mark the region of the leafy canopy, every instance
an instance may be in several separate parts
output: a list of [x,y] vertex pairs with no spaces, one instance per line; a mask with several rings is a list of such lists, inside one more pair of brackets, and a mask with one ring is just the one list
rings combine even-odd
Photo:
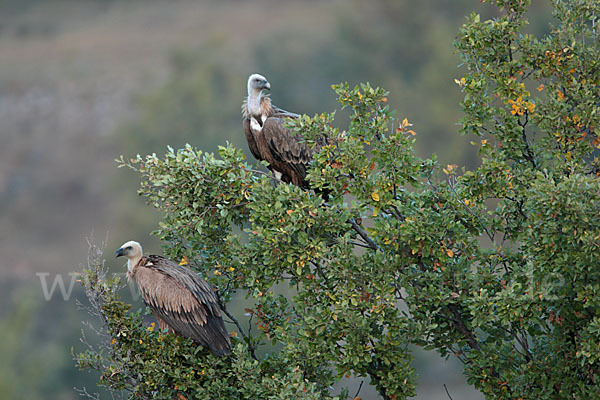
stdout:
[[333,85],[341,107],[351,110],[346,130],[333,128],[334,113],[301,118],[290,123],[311,142],[325,135],[330,141],[315,158],[308,177],[314,188],[331,191],[326,203],[319,195],[277,181],[247,163],[241,151],[231,146],[221,147],[217,156],[187,146],[160,157],[153,155],[120,162],[141,174],[141,194],[165,216],[155,234],[167,243],[166,256],[189,263],[216,287],[225,308],[237,292],[248,299],[247,314],[238,325],[232,357],[217,359],[185,339],[159,335],[143,327],[139,315],[131,314],[115,295],[115,282],[94,289],[97,268],[91,268],[84,283],[91,294],[99,292],[110,340],[107,353],[88,352],[78,356],[80,367],[95,367],[103,372],[101,383],[115,389],[127,389],[136,396],[228,398],[330,398],[330,386],[346,374],[368,377],[384,399],[402,399],[416,394],[410,344],[461,359],[467,380],[489,398],[581,399],[599,397],[600,319],[600,273],[595,262],[600,257],[599,124],[600,47],[597,28],[600,5],[593,0],[553,1],[557,26],[542,39],[524,33],[528,0],[498,0],[499,17],[485,21],[471,14],[455,43],[464,62],[465,77],[455,80],[464,94],[462,132],[476,137],[481,163],[476,170],[460,172],[456,165],[441,166],[433,159],[420,159],[413,150],[417,136],[407,120],[396,119],[386,104],[388,92],[369,86]]

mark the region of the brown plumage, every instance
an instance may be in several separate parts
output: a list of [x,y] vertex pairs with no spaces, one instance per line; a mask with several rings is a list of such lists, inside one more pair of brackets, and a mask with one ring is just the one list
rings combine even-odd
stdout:
[[264,77],[258,74],[254,74],[249,77],[248,84],[248,96],[244,101],[242,107],[244,132],[250,149],[255,158],[269,162],[269,170],[281,175],[280,179],[287,183],[291,183],[304,189],[309,188],[306,176],[308,166],[314,155],[320,148],[319,144],[311,148],[308,144],[304,143],[301,135],[294,135],[284,126],[285,118],[298,118],[297,114],[291,113],[274,106],[265,91],[270,90],[270,84]]
[[230,339],[223,322],[217,298],[210,285],[188,268],[177,264],[161,256],[153,255],[143,256],[141,245],[133,241],[129,241],[116,251],[116,256],[124,256],[128,258],[128,278],[135,281],[138,285],[142,296],[145,302],[159,322],[160,329],[191,338],[198,343],[208,347],[216,355],[222,355],[229,354],[231,348]]

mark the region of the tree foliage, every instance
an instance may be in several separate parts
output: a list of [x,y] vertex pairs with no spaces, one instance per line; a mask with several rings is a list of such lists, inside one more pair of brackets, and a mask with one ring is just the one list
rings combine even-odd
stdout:
[[[171,259],[185,259],[216,287],[225,308],[235,292],[248,298],[247,321],[239,323],[233,356],[219,359],[181,339],[150,332],[114,295],[114,283],[107,285],[101,306],[110,339],[108,354],[82,353],[79,366],[104,370],[102,383],[114,389],[129,389],[135,396],[230,398],[331,398],[330,386],[346,374],[368,377],[384,399],[402,399],[416,394],[409,345],[417,345],[463,361],[466,379],[489,398],[581,399],[598,397],[600,329],[599,307],[600,273],[595,263],[600,253],[600,198],[598,150],[600,60],[597,26],[600,7],[594,0],[554,1],[556,25],[548,36],[539,39],[525,33],[527,0],[498,0],[499,17],[484,21],[472,14],[455,42],[464,62],[465,76],[456,80],[464,94],[462,132],[477,136],[481,166],[461,173],[456,165],[440,166],[435,159],[420,159],[413,150],[417,136],[408,120],[394,117],[387,104],[388,92],[369,86],[333,85],[341,107],[351,110],[346,129],[333,128],[334,114],[306,115],[291,124],[311,142],[324,134],[330,141],[315,158],[308,177],[315,189],[328,188],[329,198],[278,182],[246,162],[241,151],[231,146],[221,147],[217,156],[187,146],[160,157],[153,155],[120,162],[140,172],[142,195],[165,216],[156,233],[167,245],[165,251]],[[98,279],[91,268],[85,286],[92,289]]]

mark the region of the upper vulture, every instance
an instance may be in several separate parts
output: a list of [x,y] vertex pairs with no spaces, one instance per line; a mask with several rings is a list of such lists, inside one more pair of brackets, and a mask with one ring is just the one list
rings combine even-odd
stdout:
[[145,302],[159,322],[160,329],[191,338],[199,344],[209,347],[212,353],[219,356],[229,354],[231,348],[230,339],[223,322],[217,298],[211,286],[190,269],[173,262],[161,256],[155,255],[143,256],[141,245],[134,241],[129,241],[121,246],[115,253],[116,257],[123,256],[128,257],[128,279],[133,280],[138,284],[142,296]]
[[281,178],[282,182],[291,183],[304,189],[310,189],[306,178],[307,168],[314,155],[320,148],[319,144],[312,148],[304,142],[301,136],[292,134],[290,130],[284,126],[284,118],[298,118],[297,114],[291,113],[274,106],[266,91],[270,90],[270,84],[261,74],[251,74],[247,82],[248,96],[243,102],[242,111],[244,119],[243,124],[246,138],[250,149],[255,158],[269,162],[268,168]]

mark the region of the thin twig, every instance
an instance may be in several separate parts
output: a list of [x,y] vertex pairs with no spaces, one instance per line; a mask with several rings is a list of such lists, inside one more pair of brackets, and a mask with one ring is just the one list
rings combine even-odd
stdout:
[[360,384],[356,393],[354,396],[354,398],[357,398],[362,388],[364,381],[365,380],[361,380]]
[[452,191],[455,195],[458,202],[462,205],[464,209],[468,211],[471,215],[475,217],[486,234],[493,244],[494,242],[495,244],[495,235],[491,233],[488,229],[486,225],[483,221],[481,217],[472,210],[470,208],[466,203],[459,198],[458,194],[455,189],[454,184],[450,184],[449,186]]
[[76,387],[72,388],[78,393],[79,393],[79,396],[84,397],[88,399],[96,400],[100,400],[100,397],[98,393],[96,393],[90,394],[87,390],[85,386],[80,389]]
[[281,183],[287,183],[277,178],[274,173],[268,173],[260,170],[252,169],[246,169],[246,171],[249,171],[258,174],[264,175],[272,179],[273,181]]
[[370,246],[365,244],[353,241],[349,241],[349,243],[355,246],[357,246],[365,248],[371,248]]
[[446,385],[447,384],[443,384],[445,390],[447,395],[448,396],[450,400],[453,400],[449,393],[448,389]]
[[251,357],[257,361],[258,361],[258,359],[255,354],[254,347],[253,347],[249,337],[245,333],[239,322],[227,309],[225,305],[220,302],[221,308],[224,313],[231,319],[238,329],[243,337],[247,340],[249,350]]

